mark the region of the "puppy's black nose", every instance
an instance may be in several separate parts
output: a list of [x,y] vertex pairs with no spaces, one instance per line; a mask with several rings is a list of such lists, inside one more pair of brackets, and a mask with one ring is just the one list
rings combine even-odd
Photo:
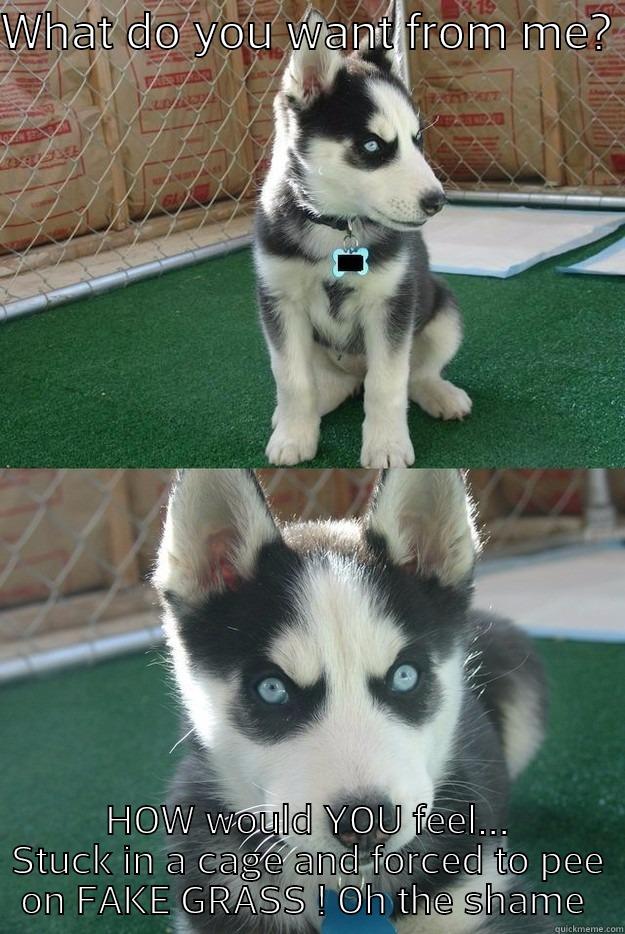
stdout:
[[447,202],[447,200],[443,192],[434,190],[425,193],[420,200],[420,205],[423,212],[428,216],[432,216],[439,212]]
[[334,823],[330,820],[332,832],[345,847],[351,848],[356,844],[361,852],[368,852],[373,849],[375,845],[388,839],[390,835],[386,829],[393,829],[395,818],[395,809],[387,798],[382,797],[356,802],[342,802],[341,806],[333,809],[336,816],[344,803],[347,807],[341,816],[336,829]]

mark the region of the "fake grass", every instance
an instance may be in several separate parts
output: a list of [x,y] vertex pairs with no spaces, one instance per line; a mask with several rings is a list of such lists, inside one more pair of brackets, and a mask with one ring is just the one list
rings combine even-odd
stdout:
[[[245,251],[8,324],[3,327],[3,422],[0,461],[9,466],[141,467],[188,466],[263,466],[274,399],[274,387],[256,313],[251,256]],[[615,466],[624,464],[625,392],[623,378],[623,348],[625,344],[625,285],[622,278],[561,275],[554,266],[581,259],[618,238],[618,233],[593,245],[546,262],[508,280],[448,275],[466,316],[466,341],[447,373],[474,398],[474,414],[464,423],[438,423],[411,404],[409,418],[418,466]],[[323,420],[319,453],[312,466],[351,467],[359,464],[363,399],[352,399]]]
[[[93,911],[78,919],[72,909],[76,879],[12,875],[12,850],[18,845],[31,845],[59,851],[89,849],[95,841],[116,852],[110,868],[118,867],[125,837],[106,837],[106,805],[160,805],[177,757],[184,752],[184,744],[172,757],[168,753],[179,735],[178,718],[163,666],[151,664],[149,656],[138,655],[3,688],[0,693],[1,802],[0,904],[2,908],[2,930],[14,934],[62,934],[75,932],[164,934],[172,929],[171,919],[132,915],[122,920],[109,911],[97,918]],[[537,643],[548,669],[552,694],[552,710],[548,741],[515,790],[510,825],[510,850],[524,851],[536,866],[540,851],[600,853],[606,865],[601,875],[552,877],[549,891],[582,892],[587,907],[584,915],[553,917],[553,924],[618,925],[625,919],[625,900],[622,883],[625,861],[621,837],[625,814],[622,791],[625,779],[625,646],[544,640]],[[20,909],[21,895],[30,890],[64,891],[68,906],[65,917],[25,918]],[[155,874],[148,884],[167,884],[162,856],[166,843],[160,836],[133,836],[132,848],[155,853]],[[105,886],[112,879],[84,875],[80,884]]]

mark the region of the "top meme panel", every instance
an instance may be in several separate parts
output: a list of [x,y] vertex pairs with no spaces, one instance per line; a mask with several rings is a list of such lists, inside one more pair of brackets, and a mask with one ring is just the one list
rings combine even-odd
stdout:
[[0,309],[3,385],[0,461],[9,467],[254,467],[273,466],[606,467],[624,465],[625,226],[625,3],[566,0],[451,0],[327,2],[168,0],[10,0],[0,5]]

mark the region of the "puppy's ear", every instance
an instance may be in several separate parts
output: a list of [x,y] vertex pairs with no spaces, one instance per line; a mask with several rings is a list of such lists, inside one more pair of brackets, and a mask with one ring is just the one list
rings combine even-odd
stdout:
[[474,510],[460,471],[448,469],[414,469],[394,468],[383,473],[374,492],[366,520],[369,533],[383,538],[390,559],[395,563],[424,577],[436,577],[443,585],[454,586],[470,579],[479,547],[473,516]]
[[[287,97],[300,107],[309,106],[323,93],[330,89],[342,64],[342,56],[339,50],[328,49],[325,43],[328,32],[327,22],[321,13],[310,7],[300,24],[300,48],[293,51],[283,77],[282,88]],[[311,42],[316,46],[310,49],[302,30],[307,26]]]
[[385,14],[386,18],[394,25],[393,29],[388,31],[393,35],[393,49],[385,49],[382,44],[382,31],[378,28],[375,32],[375,39],[372,45],[368,30],[363,32],[363,37],[356,52],[357,57],[374,65],[382,71],[397,77],[402,77],[402,63],[400,53],[400,38],[397,27],[398,19],[396,9],[396,4],[393,0]]
[[265,545],[279,539],[280,535],[269,510],[260,485],[251,471],[239,470],[194,469],[181,472],[178,476],[170,497],[154,580],[156,586],[163,596],[174,596],[189,603],[197,603],[213,593],[236,588],[239,582],[253,574],[259,551]]

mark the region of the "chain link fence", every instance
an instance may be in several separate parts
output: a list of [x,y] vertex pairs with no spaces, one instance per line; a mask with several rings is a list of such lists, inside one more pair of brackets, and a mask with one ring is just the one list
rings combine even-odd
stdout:
[[[306,8],[304,0],[121,0],[10,0],[0,6],[0,308],[6,318],[125,283],[247,243],[256,192],[267,165],[272,129],[272,102],[289,44],[285,22],[298,22]],[[423,0],[398,4],[400,20],[417,22],[412,52],[409,31],[401,28],[405,76],[428,123],[426,151],[453,198],[625,207],[625,2],[587,4],[578,0]],[[389,5],[378,0],[319,0],[318,5],[331,22],[377,22]],[[447,48],[475,21],[505,27],[506,49],[486,48],[486,32],[477,35],[475,50]],[[557,30],[575,21],[587,25],[588,49],[557,48]],[[551,22],[543,50],[521,47],[523,22]],[[611,16],[611,27],[600,36],[601,51],[595,48],[602,20],[591,19],[599,10]],[[432,31],[427,52],[421,46],[424,22],[450,26]],[[209,51],[200,57],[196,55],[212,25],[217,25]],[[134,23],[133,43],[150,48],[130,48],[126,36]],[[95,48],[84,48],[86,38],[92,29]],[[103,18],[111,24],[104,49]]]
[[[152,470],[32,470],[0,470],[0,681],[64,665],[92,660],[151,644],[161,639],[154,594],[146,583],[154,562],[171,473]],[[469,479],[479,506],[480,522],[488,556],[499,556],[624,535],[625,470],[471,470]],[[376,473],[368,470],[265,470],[258,471],[271,499],[273,509],[281,519],[353,516],[363,513]]]

